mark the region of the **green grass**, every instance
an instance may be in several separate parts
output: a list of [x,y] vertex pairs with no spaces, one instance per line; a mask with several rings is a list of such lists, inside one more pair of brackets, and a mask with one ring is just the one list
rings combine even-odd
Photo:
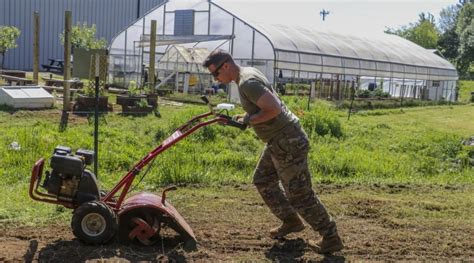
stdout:
[[[465,162],[472,150],[461,145],[462,140],[472,135],[474,124],[471,119],[474,113],[474,105],[445,106],[360,112],[347,121],[345,112],[333,110],[319,101],[313,106],[311,112],[301,112],[297,103],[288,102],[301,115],[302,123],[313,142],[310,154],[312,172],[317,180],[344,181],[434,181],[444,178],[445,183],[451,180],[471,182],[473,177],[468,176],[472,171]],[[263,146],[249,129],[244,132],[228,127],[214,125],[203,129],[159,156],[147,179],[153,186],[173,183],[192,184],[223,184],[249,182],[254,167]],[[0,142],[4,146],[0,151],[3,157],[0,163],[0,172],[5,175],[3,182],[15,183],[23,179],[36,159],[49,156],[56,145],[66,145],[75,148],[92,148],[92,126],[87,124],[71,124],[65,132],[58,132],[57,119],[35,117],[36,112],[20,111],[13,114],[0,112]],[[107,116],[101,126],[100,149],[100,174],[108,175],[102,180],[107,188],[139,159],[168,136],[177,127],[190,117],[206,110],[204,106],[189,106],[177,107],[166,106],[160,108],[163,118],[159,119],[151,115],[143,118],[126,117],[112,114]],[[20,151],[9,150],[8,145],[16,140],[22,147]]]
[[[474,135],[474,104],[396,109],[359,112],[347,120],[347,112],[337,110],[328,102],[318,101],[312,104],[310,112],[305,112],[306,101],[293,96],[287,99],[287,103],[299,117],[311,139],[310,168],[315,181],[321,183],[337,183],[388,184],[393,183],[459,185],[474,183],[474,172],[468,158],[474,158],[474,149],[462,145],[461,140]],[[13,113],[0,111],[0,192],[0,222],[32,221],[32,214],[44,221],[51,217],[69,216],[70,210],[51,211],[51,206],[31,201],[26,193],[32,166],[37,159],[44,157],[48,160],[55,146],[64,145],[74,148],[93,149],[93,126],[83,119],[71,122],[66,131],[60,132],[58,128],[59,111],[44,111],[17,111]],[[215,186],[251,183],[252,174],[263,145],[251,130],[244,131],[219,125],[213,125],[202,129],[168,150],[157,158],[149,173],[138,188],[155,191],[168,184]],[[172,131],[191,117],[207,110],[205,106],[196,105],[160,106],[161,118],[157,118],[152,115],[137,118],[111,114],[102,119],[100,128],[99,177],[103,188],[109,189],[139,160],[168,136]],[[19,151],[12,150],[9,146],[15,140],[22,147]]]
[[458,100],[461,102],[474,102],[470,100],[473,98],[471,96],[471,92],[474,92],[474,81],[472,80],[461,80],[458,82],[459,88],[459,96]]
[[461,145],[462,140],[473,135],[474,127],[472,120],[474,108],[471,104],[461,106],[444,106],[363,112],[355,115],[348,121],[341,116],[345,137],[336,144],[333,138],[317,138],[318,143],[315,144],[323,154],[314,153],[314,160],[311,164],[319,167],[319,172],[347,180],[376,181],[382,180],[396,182],[441,182],[445,183],[466,182],[473,183],[473,168],[465,164],[465,156],[473,153],[473,149],[469,149]]

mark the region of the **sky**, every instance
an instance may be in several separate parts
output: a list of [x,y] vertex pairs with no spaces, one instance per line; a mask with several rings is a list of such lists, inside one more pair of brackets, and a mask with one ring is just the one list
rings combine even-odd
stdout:
[[[243,16],[250,20],[272,24],[277,24],[298,25],[308,27],[314,27],[342,33],[349,33],[369,35],[382,33],[387,27],[396,28],[418,21],[418,14],[422,12],[429,12],[434,15],[436,21],[438,21],[440,11],[444,8],[451,5],[457,4],[458,0],[327,0],[323,1],[319,0],[297,0],[293,1],[287,0],[212,0],[216,3],[237,11]],[[323,9],[328,10],[330,13],[323,22],[320,13]]]

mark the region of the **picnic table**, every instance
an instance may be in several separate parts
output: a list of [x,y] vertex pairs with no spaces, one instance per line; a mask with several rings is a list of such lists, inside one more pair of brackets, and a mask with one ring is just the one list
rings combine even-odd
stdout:
[[0,74],[0,77],[4,79],[9,85],[18,85],[22,86],[26,85],[30,85],[34,84],[34,81],[30,79],[22,78],[8,75],[2,74]]
[[[63,87],[64,85],[64,80],[59,79],[47,78],[42,77],[43,82],[44,81],[46,86],[59,87]],[[68,81],[71,83],[71,88],[82,89],[83,87],[83,82],[82,82],[79,80],[72,80]]]
[[[63,87],[51,86],[42,86],[43,90],[44,89],[51,94],[53,93],[53,91],[59,92],[63,93],[64,89]],[[79,90],[77,89],[71,88],[70,90],[69,88],[70,95],[70,99],[72,102],[75,93]],[[59,97],[61,97],[60,95]]]
[[26,78],[26,73],[25,71],[15,70],[0,70],[0,74],[5,75],[16,77],[22,78]]
[[42,67],[48,72],[52,71],[50,70],[56,71],[62,73],[64,69],[64,60],[62,59],[54,59],[50,58],[49,60],[48,58],[49,64],[42,64]]

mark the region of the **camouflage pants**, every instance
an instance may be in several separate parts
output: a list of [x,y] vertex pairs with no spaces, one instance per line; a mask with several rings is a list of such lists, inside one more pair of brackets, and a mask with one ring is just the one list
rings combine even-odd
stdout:
[[271,139],[266,145],[255,170],[253,181],[258,191],[275,216],[284,221],[287,217],[299,214],[312,228],[323,236],[331,235],[336,233],[336,224],[312,189],[311,176],[309,171],[307,159],[309,148],[309,142],[307,136],[298,123],[286,128],[276,136]]

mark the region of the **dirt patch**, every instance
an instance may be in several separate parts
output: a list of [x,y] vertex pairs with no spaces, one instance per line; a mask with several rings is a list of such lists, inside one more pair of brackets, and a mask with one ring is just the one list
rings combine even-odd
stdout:
[[[400,188],[403,193],[392,194],[380,188],[371,186],[353,186],[347,185],[343,187],[323,186],[318,187],[321,197],[338,222],[338,227],[346,246],[344,251],[331,256],[325,256],[315,253],[308,245],[308,240],[317,240],[319,235],[308,227],[303,232],[288,236],[286,240],[274,240],[268,237],[268,230],[278,223],[252,187],[213,189],[204,188],[196,189],[183,188],[171,194],[169,198],[192,227],[199,242],[198,251],[185,251],[177,237],[170,236],[149,247],[134,245],[123,245],[117,241],[101,246],[92,246],[84,245],[73,236],[69,226],[70,222],[57,222],[44,226],[4,226],[0,228],[0,261],[51,262],[133,262],[141,261],[148,262],[170,261],[175,262],[198,261],[281,261],[285,262],[298,261],[332,262],[355,261],[409,261],[413,260],[432,261],[474,261],[474,227],[472,219],[456,210],[473,209],[453,205],[451,199],[460,194],[466,193],[468,198],[472,198],[471,191],[462,191],[438,187],[421,195],[423,189],[415,186]],[[435,201],[420,204],[419,209],[428,213],[442,213],[443,209],[437,208],[449,206],[457,218],[443,218],[442,214],[430,215],[411,220],[409,213],[402,215],[396,207],[413,208],[413,202],[403,202],[401,196],[412,195],[418,196],[420,201],[435,196]],[[444,197],[445,203],[438,203],[436,197]]]
[[[61,121],[62,115],[62,110],[58,109],[50,109],[46,110],[39,110],[35,111],[30,110],[26,111],[27,110],[21,110],[12,112],[11,116],[14,118],[20,119],[22,120],[30,118],[36,120],[42,119],[48,122],[53,122],[57,125]],[[83,116],[79,115],[69,112],[67,120],[68,125],[77,124],[84,124],[89,122],[87,116]]]

